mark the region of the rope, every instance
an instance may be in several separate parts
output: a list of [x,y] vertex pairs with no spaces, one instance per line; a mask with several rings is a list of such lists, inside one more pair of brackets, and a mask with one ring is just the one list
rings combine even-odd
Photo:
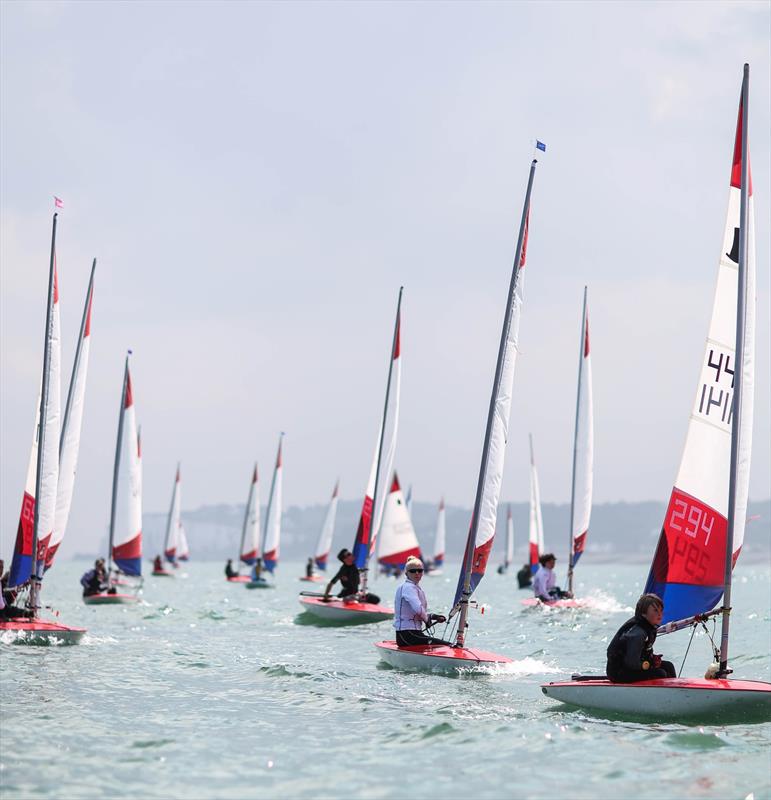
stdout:
[[678,677],[680,677],[684,668],[687,657],[689,653],[692,642],[695,634],[696,628],[696,624],[691,625],[691,634],[687,648],[685,653],[683,659],[680,670],[678,673]]
[[[710,641],[712,647],[714,659],[719,662],[720,654],[720,650],[715,644],[713,636],[710,632],[704,620],[700,620],[699,622],[694,622],[691,627],[692,629],[688,645],[686,649],[678,676],[680,677],[684,668],[698,624],[700,624]],[[713,634],[716,629],[716,618],[713,618]]]

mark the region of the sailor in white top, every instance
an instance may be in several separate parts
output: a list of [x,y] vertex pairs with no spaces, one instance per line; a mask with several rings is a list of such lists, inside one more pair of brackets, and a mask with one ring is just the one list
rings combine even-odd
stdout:
[[533,579],[533,586],[535,597],[545,602],[551,602],[562,598],[571,597],[571,593],[561,590],[556,584],[556,579],[553,571],[556,561],[555,555],[548,553],[542,555],[539,559],[540,565]]
[[427,613],[427,597],[419,584],[424,574],[424,567],[420,559],[410,555],[405,565],[405,581],[397,588],[394,604],[394,626],[396,630],[396,641],[398,646],[402,647],[418,645],[443,645],[452,646],[450,643],[423,633],[424,624],[438,622],[446,622],[446,617]]

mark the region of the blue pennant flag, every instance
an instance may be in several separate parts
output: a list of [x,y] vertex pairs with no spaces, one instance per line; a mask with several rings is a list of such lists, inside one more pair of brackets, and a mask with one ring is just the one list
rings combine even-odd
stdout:
[[536,140],[536,145],[537,149],[546,152],[546,144],[538,140]]

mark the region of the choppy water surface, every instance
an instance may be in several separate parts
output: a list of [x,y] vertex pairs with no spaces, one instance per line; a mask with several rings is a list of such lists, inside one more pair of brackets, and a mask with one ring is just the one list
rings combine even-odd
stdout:
[[[484,615],[472,612],[469,644],[517,659],[508,673],[458,677],[402,672],[380,665],[372,642],[391,637],[390,623],[342,628],[305,625],[298,603],[300,564],[281,564],[275,590],[253,591],[225,582],[221,564],[190,563],[173,579],[147,578],[139,607],[85,607],[79,599],[78,577],[87,564],[59,563],[47,580],[44,599],[61,611],[60,621],[90,629],[84,644],[76,647],[29,647],[0,644],[2,685],[2,742],[0,776],[3,797],[134,797],[214,798],[455,796],[537,798],[738,798],[771,796],[771,724],[704,726],[617,721],[570,710],[543,697],[538,684],[576,670],[602,672],[608,638],[627,617],[639,593],[645,567],[579,566],[579,594],[596,598],[592,610],[546,610],[522,608],[514,576],[488,575],[477,594],[490,607]],[[771,680],[770,571],[739,564],[734,594],[732,661],[737,677]],[[433,610],[447,610],[457,575],[452,567],[445,576],[423,579]],[[705,636],[696,636],[684,674],[701,675],[712,657]],[[685,632],[662,638],[659,649],[679,665],[690,635]],[[396,583],[382,578],[373,587],[390,605]]]

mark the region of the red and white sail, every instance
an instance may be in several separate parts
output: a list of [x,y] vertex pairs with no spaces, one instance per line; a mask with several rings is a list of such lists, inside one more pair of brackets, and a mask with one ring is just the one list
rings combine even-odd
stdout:
[[263,548],[263,564],[269,572],[273,571],[278,562],[280,553],[281,522],[282,518],[282,480],[283,472],[282,449],[283,433],[280,439],[270,494],[268,501],[267,515]]
[[122,421],[119,425],[120,435],[116,464],[115,484],[113,492],[114,507],[113,511],[114,527],[111,538],[112,542],[111,558],[122,572],[131,575],[141,575],[142,535],[142,521],[141,470],[132,382],[127,357],[125,367],[123,400],[121,409]]
[[529,519],[529,557],[531,572],[535,573],[539,565],[539,558],[544,552],[544,538],[539,483],[531,435],[530,440],[530,451],[531,455],[530,468],[530,496]]
[[319,568],[325,571],[334,533],[339,496],[339,481],[335,486],[332,495],[319,536],[316,547],[314,558],[315,564]]
[[260,514],[258,468],[255,463],[246,506],[240,548],[239,560],[248,565],[253,565],[260,556]]
[[179,541],[177,555],[178,560],[183,561],[188,561],[190,556],[189,546],[184,526],[181,522],[180,524],[179,531]]
[[[734,383],[736,340],[742,153],[742,107],[740,103],[730,181],[727,217],[722,242],[713,308],[682,458],[668,506],[646,590],[655,592],[665,599],[664,622],[691,616],[713,608],[719,601],[724,589]],[[742,375],[742,414],[739,435],[732,559],[735,565],[743,543],[747,506],[751,452],[754,394],[756,278],[755,253],[754,204],[748,153],[748,195],[747,218],[746,305]]]
[[175,477],[170,508],[167,518],[167,523],[165,536],[164,553],[167,560],[173,564],[179,559],[180,541],[181,519],[181,484],[180,467],[178,464]]
[[91,313],[93,296],[94,262],[88,287],[82,324],[78,341],[60,438],[59,467],[54,528],[48,547],[45,564],[47,570],[51,566],[65,533],[72,501],[79,451],[90,346]]
[[570,568],[574,567],[584,550],[592,509],[593,469],[593,423],[592,380],[587,293],[585,288],[577,395],[576,423],[575,427],[571,516],[571,535]]
[[[36,502],[38,506],[38,533],[36,563],[38,576],[42,573],[55,522],[56,499],[59,473],[59,448],[61,413],[61,345],[58,271],[54,265],[53,286],[48,289],[53,292],[51,317],[46,336],[46,346],[49,352],[48,375],[40,379],[48,382],[48,396],[41,427],[41,405],[42,391],[38,393],[37,411],[15,548],[9,578],[9,586],[23,585],[30,577],[33,566],[34,519]],[[39,437],[44,425],[43,453],[40,458],[39,497],[36,497],[38,479]]]
[[434,551],[433,562],[434,568],[440,568],[443,564],[445,556],[446,540],[446,512],[444,498],[441,498],[437,515],[437,523],[434,542]]
[[394,471],[393,479],[387,496],[379,535],[378,562],[382,565],[394,566],[402,569],[407,560],[411,556],[420,557],[420,549],[415,532],[399,482],[397,475]]

